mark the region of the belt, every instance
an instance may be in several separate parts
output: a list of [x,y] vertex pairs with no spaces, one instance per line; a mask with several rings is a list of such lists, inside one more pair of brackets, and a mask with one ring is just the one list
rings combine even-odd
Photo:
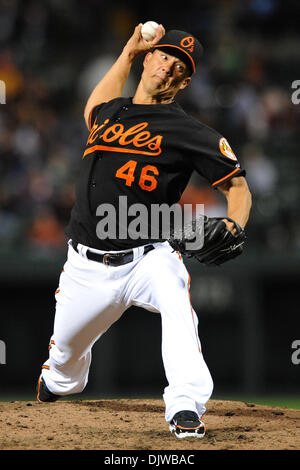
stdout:
[[[103,264],[116,267],[122,265],[132,262],[134,258],[134,254],[133,250],[128,251],[125,253],[107,253],[103,254],[95,253],[87,249],[86,255],[88,259],[99,262],[103,263]],[[154,249],[154,245],[146,245],[142,254],[143,255]],[[78,243],[72,240],[71,244],[75,251],[79,253],[78,247]]]

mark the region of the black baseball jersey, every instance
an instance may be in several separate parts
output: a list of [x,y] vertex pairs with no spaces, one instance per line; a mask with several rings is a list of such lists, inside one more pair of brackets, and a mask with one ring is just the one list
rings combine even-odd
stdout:
[[[214,188],[236,176],[245,174],[227,141],[222,135],[185,113],[178,103],[147,105],[133,103],[131,98],[117,98],[97,106],[91,111],[89,123],[90,132],[82,158],[76,189],[76,197],[70,220],[66,232],[69,237],[78,242],[98,250],[122,250],[145,244],[152,241],[150,227],[148,233],[145,227],[145,214],[141,214],[140,208],[147,210],[150,218],[151,206],[165,204],[171,205],[178,202],[194,170],[204,177]],[[138,224],[139,219],[143,226],[140,230],[142,238],[133,239],[126,235],[126,228],[132,223]],[[150,219],[146,222],[152,224]]]

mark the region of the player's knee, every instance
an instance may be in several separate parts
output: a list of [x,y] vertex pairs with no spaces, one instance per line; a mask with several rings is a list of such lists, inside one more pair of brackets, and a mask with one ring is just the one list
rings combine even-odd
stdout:
[[59,344],[59,347],[56,343],[51,349],[50,351],[50,355],[51,361],[54,361],[58,368],[66,367],[67,368],[72,367],[72,365],[78,363],[79,357],[79,353],[75,349],[68,345],[64,344]]

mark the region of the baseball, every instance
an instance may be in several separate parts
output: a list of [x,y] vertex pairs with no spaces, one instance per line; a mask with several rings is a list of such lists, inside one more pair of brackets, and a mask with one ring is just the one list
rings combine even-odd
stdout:
[[147,22],[143,24],[141,31],[142,36],[146,41],[150,41],[154,39],[156,35],[156,31],[159,25],[156,22],[152,21],[147,21]]

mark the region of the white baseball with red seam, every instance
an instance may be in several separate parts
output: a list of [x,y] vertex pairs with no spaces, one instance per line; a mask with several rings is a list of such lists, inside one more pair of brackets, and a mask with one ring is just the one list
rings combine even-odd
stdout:
[[154,39],[156,35],[157,29],[159,25],[156,22],[152,21],[146,21],[148,22],[144,23],[141,29],[141,33],[143,38],[147,41],[150,41]]

